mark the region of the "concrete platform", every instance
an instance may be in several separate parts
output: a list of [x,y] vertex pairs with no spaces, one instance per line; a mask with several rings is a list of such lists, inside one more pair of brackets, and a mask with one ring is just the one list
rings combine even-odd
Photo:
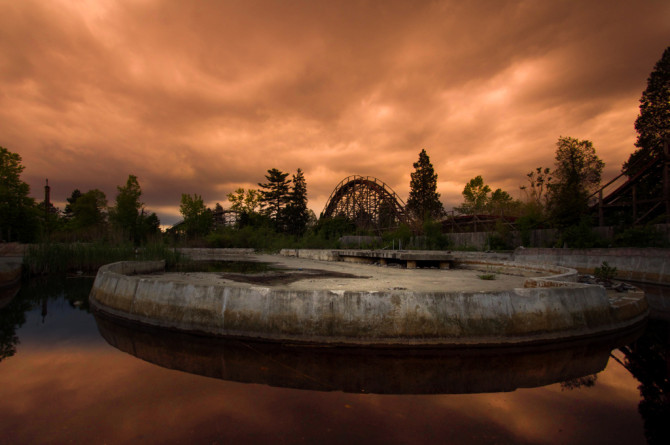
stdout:
[[[91,307],[109,315],[151,325],[210,335],[281,342],[332,345],[400,347],[511,345],[548,342],[613,332],[635,326],[645,320],[648,310],[643,292],[629,292],[625,298],[611,298],[603,287],[574,283],[578,273],[573,269],[542,265],[533,265],[499,260],[459,259],[459,269],[402,269],[344,262],[318,261],[286,256],[236,255],[233,259],[271,262],[283,271],[281,280],[273,282],[273,277],[259,275],[256,280],[213,273],[163,274],[161,262],[122,262],[101,267],[90,294]],[[495,274],[496,280],[483,280],[478,276]]]

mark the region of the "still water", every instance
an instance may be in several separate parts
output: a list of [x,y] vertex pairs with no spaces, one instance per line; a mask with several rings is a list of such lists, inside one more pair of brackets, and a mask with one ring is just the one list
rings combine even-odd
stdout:
[[[616,337],[573,343],[543,350],[423,351],[394,354],[383,351],[329,351],[207,339],[142,328],[91,315],[86,300],[93,280],[89,278],[25,282],[16,296],[0,295],[0,444],[46,443],[319,443],[373,443],[396,444],[425,443],[607,443],[611,444],[670,443],[670,325],[662,313],[640,330]],[[663,289],[656,289],[655,298],[670,299]]]

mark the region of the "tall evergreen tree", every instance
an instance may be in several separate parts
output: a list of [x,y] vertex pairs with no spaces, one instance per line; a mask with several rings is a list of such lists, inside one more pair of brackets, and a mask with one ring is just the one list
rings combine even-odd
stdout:
[[64,209],[64,216],[65,220],[70,220],[73,216],[73,207],[76,202],[82,195],[81,191],[79,189],[75,189],[69,198],[66,198],[67,203]]
[[260,196],[261,213],[271,219],[278,230],[283,230],[285,221],[285,208],[289,201],[290,185],[291,181],[286,179],[289,173],[285,173],[275,168],[269,170],[266,176],[268,183],[257,183],[261,187]]
[[635,174],[649,159],[658,154],[662,153],[663,140],[670,137],[670,46],[664,52],[661,58],[656,64],[647,81],[647,86],[640,100],[640,113],[635,122],[635,128],[638,134],[638,138],[635,145],[639,148],[632,154],[624,165],[624,171],[629,171],[629,175]]
[[439,200],[440,194],[436,192],[437,184],[437,175],[424,148],[420,153],[418,161],[412,165],[416,170],[411,174],[410,193],[406,208],[409,214],[418,220],[422,222],[427,219],[435,219],[441,216],[444,212],[443,204]]
[[309,211],[307,207],[307,188],[305,179],[302,170],[298,167],[296,174],[292,176],[292,186],[286,211],[286,226],[287,232],[296,235],[302,235],[306,230],[309,219]]

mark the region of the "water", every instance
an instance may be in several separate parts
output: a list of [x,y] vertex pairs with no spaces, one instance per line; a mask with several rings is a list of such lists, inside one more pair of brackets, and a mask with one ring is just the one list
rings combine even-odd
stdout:
[[14,444],[31,443],[350,443],[563,443],[669,443],[670,431],[670,322],[653,319],[641,333],[567,345],[548,350],[522,351],[426,351],[403,354],[343,352],[281,348],[245,342],[224,342],[145,329],[102,318],[98,320],[88,312],[87,299],[92,279],[74,278],[47,282],[35,281],[25,284],[14,299],[0,297],[0,443]]

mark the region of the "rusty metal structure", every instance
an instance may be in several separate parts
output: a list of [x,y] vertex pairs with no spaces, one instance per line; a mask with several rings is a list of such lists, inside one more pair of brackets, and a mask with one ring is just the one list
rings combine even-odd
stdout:
[[401,223],[408,223],[405,208],[405,204],[399,196],[384,182],[374,177],[353,175],[342,180],[335,188],[329,198],[321,215],[324,218],[332,218],[341,217],[354,222],[359,229],[381,232],[386,229],[397,227]]

